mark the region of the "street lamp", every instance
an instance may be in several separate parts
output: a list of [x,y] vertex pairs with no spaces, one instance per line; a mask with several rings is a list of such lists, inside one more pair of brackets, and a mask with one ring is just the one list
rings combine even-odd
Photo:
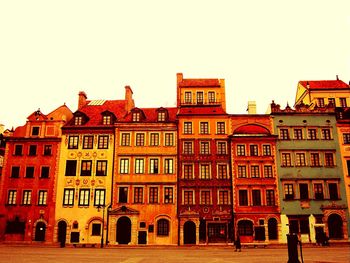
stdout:
[[103,248],[104,244],[104,221],[105,209],[105,205],[98,204],[100,205],[97,206],[98,212],[99,212],[102,207],[103,216],[102,217],[102,232],[101,237],[100,248]]
[[109,240],[108,242],[109,232],[109,213],[110,213],[112,209],[112,205],[110,204],[107,208],[107,221],[106,234],[106,238],[105,245],[108,246]]

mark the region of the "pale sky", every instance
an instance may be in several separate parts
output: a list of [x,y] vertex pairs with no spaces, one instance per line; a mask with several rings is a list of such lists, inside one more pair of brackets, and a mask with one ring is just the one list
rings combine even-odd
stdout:
[[284,107],[288,103],[293,106],[298,81],[336,79],[336,75],[347,84],[350,79],[350,0],[214,0],[210,1],[200,0],[158,0],[123,1],[113,0],[61,0],[57,1],[43,0],[0,0],[0,75],[1,101],[0,122],[9,128],[25,124],[27,116],[39,108],[46,114],[65,103],[73,112],[77,110],[78,91],[85,91],[89,99],[124,99],[124,85],[130,85],[133,90],[136,107],[176,106],[176,73],[182,72],[185,78],[225,78],[226,85],[227,112],[232,114],[246,113],[247,101],[256,100],[258,113],[264,113],[272,99]]

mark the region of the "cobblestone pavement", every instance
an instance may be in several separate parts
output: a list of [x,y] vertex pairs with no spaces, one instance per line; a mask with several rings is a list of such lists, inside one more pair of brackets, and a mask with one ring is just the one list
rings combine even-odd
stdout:
[[[208,246],[204,247],[132,247],[96,248],[63,248],[36,246],[22,246],[0,245],[0,262],[13,263],[11,262],[40,263],[66,262],[73,263],[83,262],[106,263],[111,262],[116,263],[120,262],[125,263],[158,263],[162,262],[171,263],[177,262],[186,263],[206,263],[247,262],[251,263],[270,262],[288,262],[288,253],[286,247],[274,248],[251,248],[243,249],[242,252],[234,252],[233,247],[212,247]],[[303,248],[303,258],[305,263],[309,263],[350,262],[350,246],[338,247],[309,247]]]

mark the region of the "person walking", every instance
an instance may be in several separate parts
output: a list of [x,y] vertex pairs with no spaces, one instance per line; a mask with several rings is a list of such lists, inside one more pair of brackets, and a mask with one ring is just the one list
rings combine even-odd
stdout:
[[235,251],[241,252],[241,246],[240,237],[238,234],[237,237],[235,241]]

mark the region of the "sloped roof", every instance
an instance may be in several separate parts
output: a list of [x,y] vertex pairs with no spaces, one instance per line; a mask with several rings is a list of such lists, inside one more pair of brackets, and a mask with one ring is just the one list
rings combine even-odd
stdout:
[[300,84],[307,89],[312,90],[332,89],[349,89],[350,87],[349,85],[340,80],[319,80],[317,81],[299,81],[299,85]]
[[239,134],[250,135],[259,135],[257,134],[264,135],[270,135],[270,131],[266,128],[259,125],[251,124],[247,124],[249,125],[245,125],[241,126],[234,130],[233,134],[235,135]]
[[196,106],[190,107],[192,106],[185,107],[185,106],[180,108],[179,113],[179,115],[223,115],[227,114],[221,106],[214,106],[210,105],[212,106]]
[[168,120],[166,120],[172,122],[176,121],[177,113],[177,108],[173,107],[166,108],[160,107],[162,108],[135,108],[127,115],[125,117],[122,121],[127,122],[132,122],[132,112],[137,109],[143,112],[143,113],[145,117],[146,118],[139,122],[158,122],[158,111],[161,110],[166,110],[168,113]]
[[219,87],[220,85],[220,83],[218,79],[183,79],[179,84],[180,87]]

